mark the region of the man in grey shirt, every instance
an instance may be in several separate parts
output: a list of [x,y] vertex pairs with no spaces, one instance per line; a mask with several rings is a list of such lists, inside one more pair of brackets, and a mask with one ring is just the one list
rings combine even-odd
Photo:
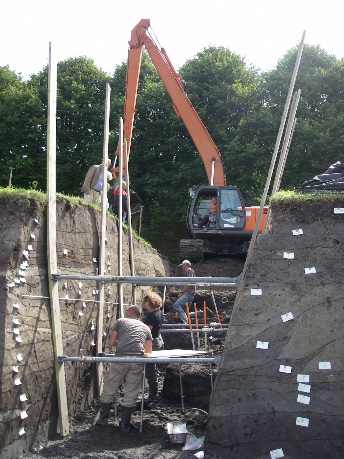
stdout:
[[[117,363],[115,362],[110,364],[109,371],[105,377],[103,390],[101,396],[100,416],[96,425],[107,425],[110,412],[111,405],[120,386],[123,384],[124,397],[122,403],[121,430],[128,433],[129,429],[131,415],[135,407],[142,380],[143,369],[143,365],[138,363]],[[118,319],[113,326],[109,341],[110,346],[116,347],[115,357],[141,357],[152,352],[152,336],[149,327],[140,321],[141,312],[141,308],[137,306],[130,306],[126,309],[125,318]]]

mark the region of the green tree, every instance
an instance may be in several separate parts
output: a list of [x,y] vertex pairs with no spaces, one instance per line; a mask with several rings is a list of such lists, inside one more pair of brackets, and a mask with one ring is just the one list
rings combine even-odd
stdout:
[[[294,90],[301,89],[301,97],[296,116],[297,123],[285,169],[281,188],[291,189],[298,186],[304,181],[326,170],[330,164],[338,160],[344,161],[344,139],[342,131],[343,121],[344,87],[344,62],[327,53],[318,46],[310,46],[306,45],[304,49]],[[265,91],[264,104],[269,107],[277,132],[277,122],[280,122],[294,65],[296,59],[297,49],[292,49],[280,60],[276,69],[264,75],[264,81]]]
[[270,151],[266,146],[269,142],[264,135],[261,139],[261,133],[265,131],[265,127],[269,120],[269,112],[261,105],[262,91],[260,74],[253,68],[247,67],[243,58],[222,47],[210,47],[197,54],[196,58],[188,61],[181,69],[181,73],[186,82],[187,93],[221,153],[223,157],[227,176],[227,183],[238,187],[244,195],[258,196],[263,188],[261,171],[267,161]]
[[[93,60],[83,57],[79,57],[59,62],[57,70],[57,159],[57,191],[69,194],[80,195],[80,191],[86,172],[90,166],[102,162],[103,148],[105,97],[106,83],[110,81],[110,77],[95,66]],[[47,106],[48,70],[46,67],[43,71],[31,78],[28,84],[38,92],[42,106],[46,112]],[[45,156],[45,146],[41,147]]]
[[36,90],[23,82],[21,76],[17,75],[7,67],[0,67],[0,142],[1,146],[0,169],[1,185],[5,186],[8,184],[9,170],[10,166],[14,168],[12,180],[12,185],[29,188],[34,180],[41,184],[45,175],[46,165],[39,160],[42,155],[42,148],[45,137],[45,116]]

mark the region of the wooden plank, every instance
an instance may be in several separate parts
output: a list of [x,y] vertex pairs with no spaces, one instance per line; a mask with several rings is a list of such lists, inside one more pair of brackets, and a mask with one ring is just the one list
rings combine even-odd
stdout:
[[51,275],[57,273],[56,232],[56,106],[57,84],[57,64],[54,58],[52,43],[49,43],[49,64],[48,87],[48,114],[47,137],[47,186],[48,200],[47,223],[47,251],[48,273],[52,326],[52,334],[55,363],[55,373],[57,388],[59,414],[58,429],[58,433],[63,436],[68,435],[69,431],[68,406],[67,399],[64,363],[57,362],[57,355],[64,355],[63,348],[62,333],[59,300],[58,282],[53,280]]
[[[112,90],[107,82],[106,87],[105,109],[104,128],[103,153],[103,171],[101,201],[101,220],[99,242],[99,274],[104,275],[106,274],[105,252],[106,234],[106,221],[107,199],[107,170],[108,154],[109,132],[110,95]],[[97,334],[96,347],[97,355],[103,352],[102,346],[103,332],[103,326],[105,287],[105,282],[98,282],[98,303],[97,326]],[[103,366],[102,362],[97,362],[97,380],[98,394],[101,395],[103,384]]]

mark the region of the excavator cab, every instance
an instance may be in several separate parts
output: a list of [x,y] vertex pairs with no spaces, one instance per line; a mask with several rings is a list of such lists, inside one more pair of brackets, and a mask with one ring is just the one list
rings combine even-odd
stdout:
[[236,229],[243,229],[245,226],[246,219],[244,202],[235,186],[202,186],[193,190],[188,213],[188,227],[190,231],[199,237],[199,231],[225,231],[227,230],[232,232]]
[[190,259],[202,258],[206,254],[219,256],[223,256],[237,254],[244,254],[247,250],[247,248],[252,232],[243,231],[246,224],[246,211],[244,201],[238,190],[235,186],[208,186],[195,187],[192,189],[187,218],[187,225],[193,239],[185,240],[181,240],[180,245],[180,253],[184,256],[188,255]]

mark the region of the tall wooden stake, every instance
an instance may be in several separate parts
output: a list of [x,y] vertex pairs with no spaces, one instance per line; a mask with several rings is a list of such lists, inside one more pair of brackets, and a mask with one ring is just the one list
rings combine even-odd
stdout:
[[[129,159],[127,153],[123,156],[127,159],[127,163],[126,167],[127,173],[127,202],[128,216],[127,214],[128,219],[129,241],[129,261],[131,273],[131,276],[135,276],[134,248],[133,245],[132,223],[131,214],[130,188],[130,184],[129,163],[128,165]],[[136,288],[134,284],[132,286],[132,304],[136,304]],[[127,147],[127,143],[125,142],[124,148],[126,152]]]
[[[106,87],[105,109],[104,126],[103,155],[103,159],[101,205],[101,225],[99,245],[100,246],[99,255],[99,274],[107,274],[105,270],[105,252],[106,230],[107,191],[107,170],[108,154],[109,132],[110,95],[112,90],[107,82]],[[97,340],[96,345],[97,355],[103,351],[102,347],[103,333],[104,298],[105,284],[104,282],[99,282],[98,287],[99,292],[98,299],[97,332]],[[97,362],[97,376],[98,394],[101,395],[103,384],[103,366],[102,362]]]
[[58,433],[63,436],[69,435],[69,423],[64,363],[57,362],[57,356],[63,355],[63,346],[58,287],[58,282],[53,280],[51,275],[58,272],[57,265],[56,240],[56,105],[57,83],[57,64],[54,58],[52,43],[49,43],[49,64],[48,87],[48,114],[47,137],[47,185],[48,199],[47,222],[47,250],[48,274],[50,301],[52,324],[52,334],[55,363],[55,373],[57,388],[59,414]]
[[[122,209],[122,179],[123,157],[123,120],[124,119],[120,118],[119,127],[119,213],[118,217],[119,221],[118,226],[118,275],[122,277],[123,265],[123,256],[122,252],[123,242],[122,237],[123,233],[122,222],[123,224]],[[124,317],[123,298],[123,284],[119,282],[118,287],[118,298],[120,314],[120,318]]]

